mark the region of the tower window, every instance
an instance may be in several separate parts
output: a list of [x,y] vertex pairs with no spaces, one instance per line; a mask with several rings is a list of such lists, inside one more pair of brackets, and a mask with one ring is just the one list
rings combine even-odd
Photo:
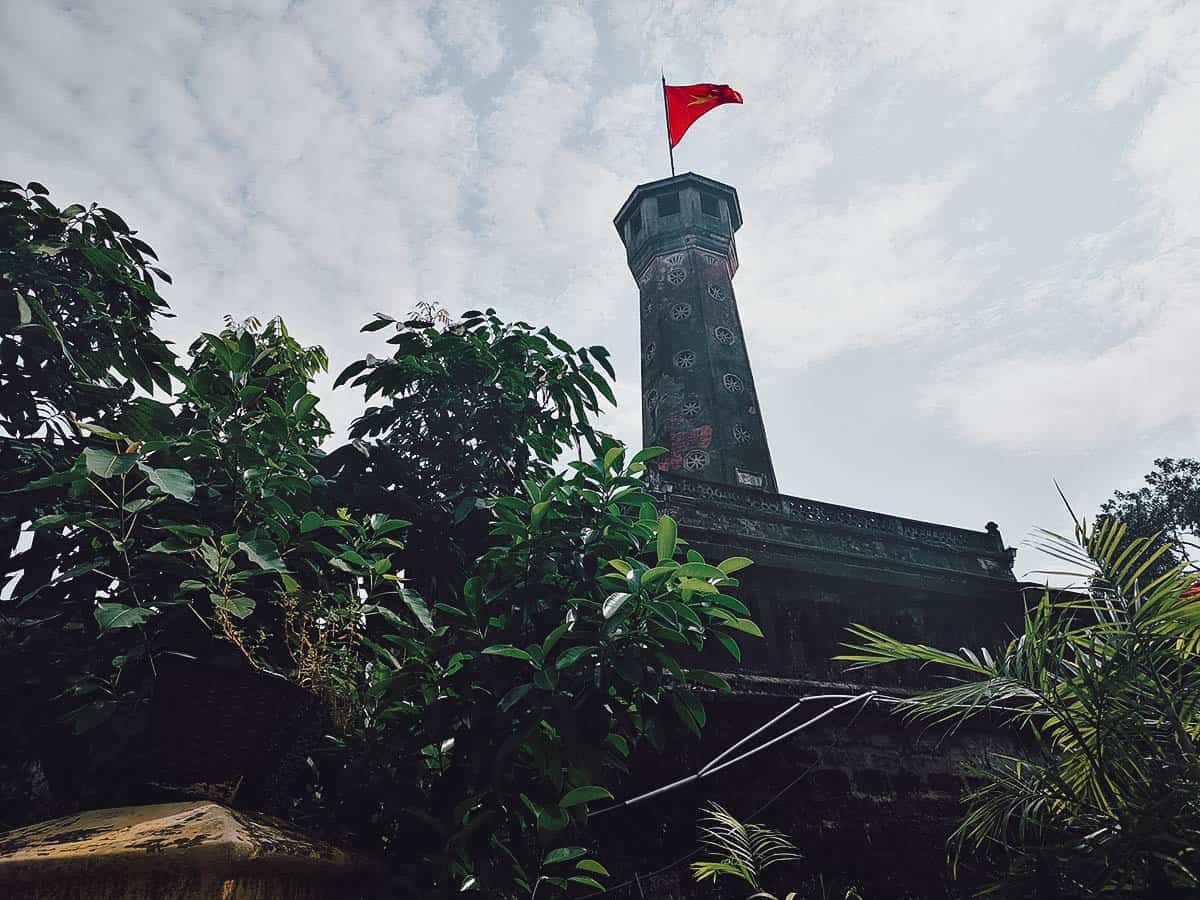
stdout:
[[680,212],[680,199],[677,193],[664,195],[657,198],[657,210],[659,218],[677,214]]
[[722,383],[725,389],[731,393],[738,394],[743,393],[745,389],[742,380],[738,375],[731,373],[725,373],[722,378]]
[[682,408],[685,416],[689,418],[694,418],[699,415],[701,408],[700,400],[690,399],[685,401]]
[[679,369],[688,370],[694,366],[695,362],[695,353],[691,350],[686,349],[677,353],[674,358],[674,363]]
[[700,193],[700,204],[702,213],[715,218],[720,218],[719,204],[716,197],[710,194]]
[[690,318],[692,311],[691,305],[687,303],[676,303],[671,309],[670,314],[672,321],[682,321]]
[[689,450],[684,458],[684,468],[688,471],[698,471],[707,467],[709,462],[709,456],[706,451],[699,449]]
[[720,286],[716,284],[709,284],[707,288],[707,293],[716,301],[721,302],[725,300],[727,296],[725,290]]
[[643,223],[640,210],[635,212],[630,221],[630,232],[631,236],[636,237],[642,229]]
[[749,444],[752,440],[752,433],[747,427],[741,424],[734,424],[732,431],[733,437],[736,443],[742,445]]
[[724,345],[729,346],[733,345],[735,341],[735,336],[732,330],[724,326],[718,326],[714,331],[714,336],[717,342]]

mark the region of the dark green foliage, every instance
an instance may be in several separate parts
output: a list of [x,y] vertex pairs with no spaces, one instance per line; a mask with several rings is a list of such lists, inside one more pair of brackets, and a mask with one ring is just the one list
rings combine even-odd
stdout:
[[[732,592],[742,557],[712,567],[680,543],[674,521],[658,517],[639,480],[653,449],[632,457],[590,425],[613,376],[603,348],[574,349],[546,329],[504,322],[491,310],[454,321],[428,307],[403,324],[380,315],[366,330],[393,328],[391,357],[355,362],[340,376],[375,402],[353,423],[351,444],[323,454],[329,428],[310,383],[328,365],[323,351],[294,341],[281,321],[235,323],[192,343],[183,369],[152,331],[152,317],[166,311],[144,258],[153,255],[111,211],[51,208],[39,184],[24,190],[0,182],[0,303],[10,307],[0,338],[5,472],[0,503],[10,586],[0,602],[0,672],[9,691],[0,784],[33,762],[45,769],[58,804],[52,811],[144,801],[161,789],[146,726],[165,665],[212,671],[285,678],[309,691],[324,711],[308,784],[289,784],[278,807],[313,829],[387,853],[398,896],[442,896],[469,890],[500,896],[596,889],[607,870],[587,854],[587,809],[615,794],[633,754],[699,732],[707,718],[699,690],[728,690],[721,678],[690,665],[714,635],[736,657],[738,634],[762,635]],[[556,475],[557,461],[572,450],[580,459]]]
[[1171,567],[1192,557],[1200,531],[1200,460],[1161,458],[1154,461],[1154,470],[1145,476],[1146,486],[1134,491],[1117,491],[1101,508],[1101,514],[1126,524],[1130,537],[1151,537],[1159,535],[1170,544],[1169,551],[1157,564],[1155,571],[1160,574]]
[[347,503],[362,509],[384,509],[413,522],[404,567],[414,588],[437,591],[449,578],[451,589],[462,587],[461,573],[485,548],[488,515],[475,513],[485,499],[517,491],[526,478],[547,479],[564,450],[600,446],[589,420],[600,411],[600,397],[613,398],[605,373],[612,374],[605,348],[575,349],[545,328],[501,321],[494,311],[470,312],[454,323],[427,304],[405,322],[379,314],[363,331],[389,331],[390,357],[368,356],[349,365],[335,382],[362,388],[368,406],[350,428],[352,443],[332,452],[322,471],[343,486]]
[[1078,522],[1072,539],[1047,534],[1041,548],[1071,566],[1086,587],[1077,593],[1048,591],[1026,615],[1023,632],[998,651],[944,650],[901,642],[859,625],[850,629],[857,642],[843,658],[861,667],[913,660],[945,672],[951,684],[900,704],[910,715],[950,725],[982,716],[1007,726],[1023,742],[1007,752],[995,751],[968,772],[976,784],[966,797],[967,812],[951,841],[953,859],[965,852],[989,857],[1009,867],[997,890],[1013,896],[1078,897],[1110,896],[1141,897],[1193,896],[1200,887],[1200,757],[1200,595],[1195,574],[1178,565],[1156,576],[1153,569],[1171,547],[1144,537],[1130,538],[1124,525],[1109,517],[1092,527]]
[[[624,466],[624,448],[610,444],[594,462],[573,463],[573,476],[528,481],[517,496],[495,498],[491,545],[458,596],[434,603],[434,630],[390,613],[371,690],[375,703],[360,748],[368,759],[390,762],[366,768],[391,773],[384,792],[366,776],[352,779],[362,794],[342,797],[361,806],[353,818],[380,817],[389,827],[380,836],[386,847],[410,865],[411,889],[422,896],[455,891],[464,883],[476,884],[491,896],[508,896],[513,884],[528,892],[541,877],[544,891],[584,880],[587,870],[540,861],[557,848],[581,843],[588,805],[610,798],[634,752],[644,743],[661,750],[687,730],[698,733],[707,716],[694,686],[720,684],[720,678],[687,667],[715,630],[736,631],[748,625],[743,604],[723,593],[737,582],[690,551],[681,561],[673,520],[656,517],[638,479],[646,460],[665,451],[644,451]],[[422,753],[398,758],[393,751],[397,741]]]

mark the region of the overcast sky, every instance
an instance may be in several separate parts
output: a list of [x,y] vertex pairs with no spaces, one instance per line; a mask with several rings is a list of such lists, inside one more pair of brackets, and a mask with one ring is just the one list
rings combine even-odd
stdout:
[[[333,373],[384,340],[355,330],[377,310],[401,315],[426,298],[457,312],[486,305],[552,328],[574,343],[605,343],[618,364],[620,409],[604,423],[629,443],[639,443],[637,298],[611,218],[634,185],[668,175],[658,68],[674,83],[730,82],[746,99],[702,118],[677,149],[677,165],[736,186],[745,215],[736,288],[782,492],[973,528],[995,519],[1009,543],[1019,545],[1034,526],[1067,527],[1052,479],[1089,515],[1114,488],[1136,487],[1156,456],[1197,455],[1200,420],[1200,2],[764,2],[488,2],[65,2],[0,0],[0,179],[44,181],[58,203],[98,201],[120,212],[157,251],[176,284],[165,292],[177,315],[162,329],[183,346],[226,315],[284,316],[296,336],[329,349]],[[324,407],[343,426],[360,403],[348,390],[327,391]],[[1018,575],[1038,562],[1023,549]]]

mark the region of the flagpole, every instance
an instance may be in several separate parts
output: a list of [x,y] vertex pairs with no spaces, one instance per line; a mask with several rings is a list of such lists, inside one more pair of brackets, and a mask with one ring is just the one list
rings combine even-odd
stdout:
[[673,155],[673,146],[671,142],[669,115],[669,110],[667,100],[665,73],[660,70],[662,78],[662,86],[664,106],[664,114],[667,133],[668,145],[671,169],[671,176],[675,178],[675,167]]

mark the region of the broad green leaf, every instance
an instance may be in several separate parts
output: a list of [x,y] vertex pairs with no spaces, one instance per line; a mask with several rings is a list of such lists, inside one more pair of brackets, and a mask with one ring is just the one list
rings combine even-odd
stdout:
[[94,618],[103,631],[132,627],[142,624],[156,614],[154,610],[118,603],[100,603],[94,611]]
[[88,447],[82,452],[83,460],[88,471],[93,474],[105,479],[125,474],[132,469],[136,461],[136,457],[132,455],[119,455],[106,449]]
[[526,683],[516,686],[508,691],[499,703],[499,708],[506,712],[518,703],[535,687],[531,683]]
[[614,465],[623,455],[625,451],[623,447],[617,446],[609,449],[606,453],[603,462],[603,468],[606,473],[613,469]]
[[190,524],[180,524],[173,523],[169,524],[164,524],[163,528],[178,537],[209,537],[213,534],[212,529],[206,526]]
[[542,808],[537,815],[537,826],[540,831],[548,833],[555,833],[563,830],[568,825],[570,813],[558,807],[553,806]]
[[544,501],[536,503],[532,508],[531,515],[531,524],[535,529],[540,525],[551,506],[551,501]]
[[410,521],[397,519],[387,519],[374,528],[376,535],[383,536],[398,530],[408,528],[413,524]]
[[610,877],[610,873],[600,862],[590,859],[584,859],[576,863],[576,869],[587,872],[591,872],[606,877]]
[[561,653],[555,663],[555,668],[561,671],[565,670],[574,664],[595,648],[583,645],[568,648]]
[[602,614],[605,619],[611,619],[633,595],[627,592],[614,592],[609,595],[604,602],[602,608]]
[[638,463],[643,463],[659,457],[669,452],[667,448],[659,447],[647,447],[638,452],[631,460],[631,464]]
[[77,426],[82,430],[101,438],[114,441],[125,439],[126,435],[105,428],[99,425],[92,423],[76,422]]
[[435,628],[431,613],[425,601],[417,592],[403,587],[400,591],[403,602],[427,631],[433,632]]
[[526,661],[531,663],[534,661],[532,656],[527,652],[512,645],[492,645],[482,650],[481,654],[507,657]]
[[190,474],[182,470],[170,468],[155,469],[143,463],[138,463],[139,467],[147,476],[152,483],[165,493],[185,502],[190,502],[194,499],[195,489],[194,482]]
[[703,707],[699,700],[689,693],[674,692],[670,695],[672,704],[677,714],[690,731],[699,737],[706,720],[706,714]]
[[300,522],[300,533],[305,534],[320,529],[324,523],[324,518],[322,514],[318,512],[310,510],[303,515]]
[[712,688],[722,693],[729,693],[731,689],[730,683],[717,674],[702,670],[689,669],[685,672],[687,680],[699,684]]
[[574,788],[568,792],[559,802],[560,807],[566,808],[602,799],[613,799],[613,795],[604,787],[591,785]]
[[76,523],[87,517],[81,513],[67,513],[65,514],[53,514],[40,517],[33,522],[31,527],[35,530],[43,528],[58,527],[69,524]]
[[675,552],[677,537],[677,524],[670,516],[664,515],[659,520],[657,544],[657,560],[661,563],[672,558]]
[[568,882],[574,883],[601,891],[604,891],[604,886],[594,878],[584,875],[572,875],[567,878]]
[[682,578],[687,577],[702,579],[722,578],[724,574],[718,567],[712,566],[702,562],[687,562],[679,567],[676,573],[678,577]]
[[755,637],[762,638],[763,634],[758,625],[750,619],[740,618],[736,618],[732,620],[723,622],[724,627],[730,628],[750,635]]
[[252,613],[256,605],[254,600],[244,596],[225,597],[214,594],[210,596],[214,606],[226,612],[239,620],[244,619]]
[[187,552],[196,549],[192,544],[178,538],[172,537],[155,544],[147,548],[147,552],[152,553],[162,553],[171,554]]
[[586,849],[581,847],[561,847],[552,850],[547,853],[543,860],[543,865],[551,865],[574,860],[586,855]]
[[237,546],[245,552],[250,561],[265,571],[286,572],[287,568],[280,556],[277,546],[274,542],[266,540],[240,541]]
[[541,648],[544,657],[548,655],[558,641],[570,628],[570,624],[565,622],[551,631],[549,635],[544,639]]
[[722,572],[727,575],[748,567],[754,563],[749,558],[734,556],[726,559],[719,563],[717,567]]

